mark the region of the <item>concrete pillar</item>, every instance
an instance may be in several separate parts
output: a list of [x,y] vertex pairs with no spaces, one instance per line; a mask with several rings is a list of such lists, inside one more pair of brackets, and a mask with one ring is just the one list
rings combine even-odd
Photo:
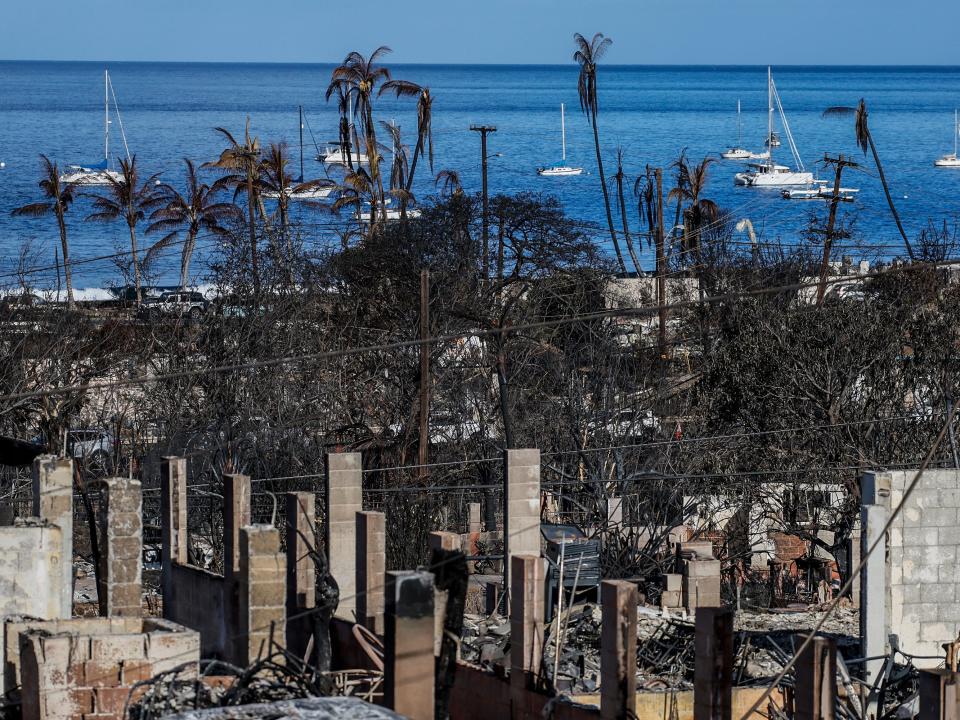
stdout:
[[67,618],[72,617],[73,591],[73,465],[71,460],[58,458],[53,455],[40,455],[33,462],[33,515],[60,528],[62,542],[61,565],[59,569],[61,573],[61,607],[62,617]]
[[384,702],[387,707],[412,720],[434,720],[435,661],[433,652],[434,612],[434,589],[433,574],[421,571],[391,571],[386,573],[386,586],[384,678]]
[[164,457],[161,466],[161,583],[164,617],[170,619],[169,609],[172,605],[174,592],[172,574],[174,564],[184,564],[188,563],[187,544],[187,470],[186,459],[181,457]]
[[429,533],[428,538],[428,547],[431,551],[435,549],[453,551],[459,551],[461,548],[461,543],[460,536],[456,533],[441,531],[434,531]]
[[384,631],[384,593],[383,580],[385,576],[385,516],[383,512],[362,511],[356,513],[356,610],[358,622],[378,635],[382,635]]
[[699,607],[696,612],[695,643],[694,720],[731,720],[733,653],[733,612],[730,608],[710,607]]
[[636,584],[624,581],[605,581],[601,585],[602,618],[601,641],[601,717],[605,720],[623,720],[636,717],[637,616],[638,597]]
[[517,687],[524,687],[539,674],[543,649],[545,597],[545,578],[544,561],[537,555],[514,555],[511,559],[511,614],[510,618],[511,636],[511,684]]
[[315,607],[316,585],[316,565],[313,553],[315,549],[315,529],[316,507],[315,495],[311,492],[287,492],[285,505],[286,517],[286,580],[287,648],[298,657],[303,657],[308,647],[314,623],[312,615],[303,615],[304,611]]
[[237,583],[239,611],[237,626],[231,634],[235,641],[233,662],[243,667],[250,664],[259,656],[266,656],[269,652],[269,639],[272,631],[274,640],[284,647],[286,618],[285,603],[286,558],[280,551],[280,532],[271,525],[260,524],[244,526],[239,531],[239,562]]
[[[837,696],[836,674],[837,670],[836,643],[835,639],[824,637],[816,637],[800,655],[794,668],[795,680],[795,720],[834,720],[834,709]],[[794,647],[800,647],[807,637],[798,633],[795,637]]]
[[[439,657],[442,643],[447,604],[448,593],[443,590],[435,589],[434,611],[434,650],[435,656]],[[442,531],[431,531],[428,536],[428,546],[430,550],[461,551],[461,540],[459,535],[455,533]]]
[[142,488],[139,480],[124,478],[112,478],[107,481],[104,497],[105,506],[101,513],[101,577],[102,587],[98,589],[98,593],[102,592],[100,605],[102,613],[109,617],[138,617],[142,615],[141,595],[142,591]]
[[362,463],[360,453],[332,453],[327,455],[326,502],[327,512],[326,545],[331,574],[339,586],[340,594],[337,616],[353,621],[356,605],[356,513],[362,510]]
[[471,502],[468,506],[468,532],[472,534],[481,532],[481,504],[478,502]]
[[[881,534],[887,520],[887,510],[881,505],[864,505],[861,511],[861,558],[865,556],[869,548],[880,538],[880,542],[873,554],[869,557],[860,577],[860,626],[861,646],[864,657],[879,659],[865,661],[865,682],[868,687],[872,686],[882,670],[884,662],[883,656],[887,654],[886,620],[887,586],[886,553],[885,542]],[[870,704],[875,712],[875,697]]]
[[540,517],[540,451],[536,449],[516,449],[504,451],[505,479],[504,506],[504,562],[505,584],[509,587],[509,574],[511,570],[511,558],[515,555],[528,555],[539,556],[541,552]]
[[960,716],[960,693],[958,693],[958,684],[960,684],[960,676],[948,669],[919,669],[919,711],[918,720],[958,720]]
[[240,529],[251,524],[251,495],[250,480],[248,476],[240,474],[228,474],[223,477],[224,567],[224,577],[229,581],[234,579],[240,569]]
[[[848,573],[852,573],[859,565],[862,557],[861,553],[862,547],[861,530],[860,521],[858,517],[851,530],[848,560]],[[850,597],[853,607],[859,609],[861,598],[861,582],[852,583],[850,590]]]

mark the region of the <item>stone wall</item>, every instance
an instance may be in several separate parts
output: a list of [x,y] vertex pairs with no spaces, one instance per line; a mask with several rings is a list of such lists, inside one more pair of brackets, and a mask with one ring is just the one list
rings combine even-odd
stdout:
[[[941,644],[955,639],[960,631],[960,568],[957,563],[960,555],[960,472],[949,470],[927,470],[892,525],[887,540],[887,590],[883,608],[889,632],[898,635],[901,649],[914,655],[944,656]],[[863,481],[863,504],[884,506],[888,514],[902,502],[905,490],[915,476],[915,470],[865,474]],[[861,597],[863,612],[869,613],[877,600],[872,597]],[[936,666],[937,660],[916,660],[919,666]]]
[[42,622],[7,623],[5,630],[5,674],[16,684],[18,667],[22,714],[23,720],[89,720],[110,720],[123,718],[128,700],[135,701],[138,693],[131,694],[134,685],[157,674],[184,665],[181,677],[188,678],[197,674],[200,652],[198,633],[163,620],[142,620],[135,618],[97,618]]

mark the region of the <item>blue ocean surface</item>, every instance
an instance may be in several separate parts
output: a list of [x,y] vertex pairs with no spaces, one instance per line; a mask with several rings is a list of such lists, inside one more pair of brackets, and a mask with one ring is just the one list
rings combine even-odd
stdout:
[[[181,183],[184,156],[202,162],[216,158],[224,144],[212,128],[223,125],[240,137],[247,117],[260,142],[287,141],[294,159],[292,173],[298,174],[298,105],[305,107],[306,177],[323,177],[326,171],[315,159],[314,137],[320,148],[336,137],[337,108],[323,99],[333,65],[34,62],[0,62],[0,241],[0,284],[14,284],[16,267],[52,267],[58,236],[53,219],[12,217],[10,210],[36,199],[40,152],[65,164],[98,162],[103,157],[103,69],[110,71],[128,143],[146,174],[161,173],[165,182]],[[799,151],[807,168],[827,178],[823,153],[852,155],[864,164],[864,171],[847,171],[843,185],[861,188],[856,202],[842,207],[845,218],[854,223],[856,237],[882,257],[903,254],[872,163],[855,145],[852,119],[822,118],[824,108],[867,101],[872,129],[894,197],[911,238],[930,222],[953,222],[958,210],[960,170],[934,169],[933,160],[954,149],[954,108],[960,105],[960,67],[774,67],[773,72]],[[469,192],[480,189],[479,137],[468,126],[482,122],[498,127],[489,140],[491,193],[533,190],[557,195],[570,217],[601,229],[590,233],[609,251],[591,130],[577,99],[577,66],[392,65],[393,76],[429,86],[434,99],[435,170],[455,169]],[[608,179],[614,174],[617,147],[623,150],[630,221],[638,229],[633,182],[647,164],[667,168],[683,148],[694,162],[737,143],[736,101],[741,100],[744,146],[761,152],[766,129],[766,67],[608,66],[599,69],[600,133]],[[762,240],[797,243],[813,209],[824,210],[823,203],[782,200],[778,191],[735,187],[733,178],[742,165],[724,160],[711,166],[705,194],[737,219],[750,218]],[[67,218],[74,261],[129,249],[126,225],[85,223],[90,201],[81,199]],[[416,128],[415,100],[383,96],[377,102],[377,118],[399,123],[412,153]],[[336,240],[335,228],[350,219],[303,207],[295,212],[309,229],[308,244],[325,245]],[[74,270],[77,287],[103,286],[122,282],[114,261],[79,263]],[[579,177],[542,178],[535,168],[560,161],[560,103],[566,106],[568,163],[587,170]],[[172,249],[158,263],[156,282],[174,282],[179,261]],[[421,200],[435,192],[430,169],[421,161],[414,190]],[[112,115],[111,156],[123,153],[116,117]],[[51,269],[31,275],[33,284],[52,286],[57,273]],[[792,166],[786,140],[775,158]],[[652,268],[651,251],[643,246],[642,263]],[[201,253],[216,252],[215,242],[204,241]]]

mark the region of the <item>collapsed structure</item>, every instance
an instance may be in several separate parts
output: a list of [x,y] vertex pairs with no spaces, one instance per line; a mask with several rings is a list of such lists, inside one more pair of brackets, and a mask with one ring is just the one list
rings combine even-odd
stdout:
[[[788,694],[775,687],[767,700],[764,687],[738,687],[734,677],[735,657],[744,649],[734,629],[734,611],[721,605],[721,566],[711,541],[690,540],[676,529],[672,572],[663,573],[659,609],[643,608],[636,581],[601,579],[596,599],[599,606],[599,671],[594,691],[555,697],[543,680],[556,674],[544,660],[549,642],[559,663],[558,631],[570,622],[570,611],[547,620],[554,589],[566,587],[563,575],[551,586],[548,575],[567,570],[566,552],[577,558],[578,577],[585,556],[563,546],[560,565],[547,569],[541,534],[540,458],[537,450],[508,450],[504,456],[504,527],[485,531],[503,538],[502,576],[486,579],[494,599],[489,608],[510,615],[501,632],[509,638],[509,652],[490,656],[480,666],[463,660],[449,633],[461,627],[467,594],[488,595],[482,587],[459,587],[447,569],[474,557],[481,530],[479,507],[472,508],[467,533],[433,532],[434,563],[426,570],[386,571],[385,515],[362,508],[362,459],[358,453],[329,454],[322,500],[326,519],[318,519],[314,493],[288,493],[283,503],[285,536],[274,526],[251,523],[251,478],[236,474],[223,477],[223,572],[219,573],[189,562],[186,461],[168,457],[163,463],[160,487],[162,619],[142,616],[143,532],[141,484],[133,479],[109,479],[103,493],[98,599],[102,618],[72,618],[73,470],[70,462],[44,455],[34,463],[33,516],[0,527],[0,604],[4,617],[3,694],[26,718],[104,720],[125,717],[159,675],[212,687],[233,681],[204,668],[201,658],[237,668],[249,667],[281,647],[286,664],[313,668],[332,691],[344,689],[345,672],[362,674],[365,697],[409,718],[553,717],[570,719],[663,716],[704,718],[741,716],[758,700],[796,717],[831,717],[839,688],[851,707],[876,712],[876,683],[891,652],[917,657],[917,667],[932,668],[960,629],[956,565],[960,472],[929,470],[883,538],[889,514],[902,503],[915,472],[879,473],[864,476],[860,557],[868,558],[860,578],[862,693],[857,692],[834,638],[817,638],[796,658],[795,682]],[[638,669],[670,635],[666,625],[639,642],[638,616],[663,619],[679,615],[692,640],[692,690],[638,691]],[[955,652],[945,657],[949,671],[921,670],[921,707],[945,710],[943,688],[957,684]],[[343,698],[302,704],[319,718],[338,711],[360,717],[359,700]],[[261,711],[250,705],[242,717],[276,717],[282,706],[266,704]],[[340,590],[335,616],[324,588],[331,577]],[[222,717],[211,711],[182,717]]]

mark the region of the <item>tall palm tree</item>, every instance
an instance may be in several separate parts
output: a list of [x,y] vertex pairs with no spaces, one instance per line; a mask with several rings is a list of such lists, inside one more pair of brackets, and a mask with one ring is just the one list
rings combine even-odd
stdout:
[[148,256],[155,250],[167,246],[178,239],[181,233],[185,234],[181,251],[180,284],[181,289],[187,286],[189,278],[189,267],[196,244],[197,237],[201,230],[220,236],[229,235],[225,222],[242,220],[242,213],[234,203],[218,202],[216,198],[218,190],[201,181],[194,163],[185,157],[186,175],[185,194],[181,193],[170,185],[164,184],[159,189],[165,196],[166,204],[153,212],[150,217],[151,223],[146,229],[147,234],[163,232],[164,236],[148,252]]
[[435,186],[439,190],[441,197],[450,197],[462,193],[462,186],[459,174],[457,171],[450,169],[443,169],[436,175],[435,182]]
[[348,168],[353,172],[353,144],[354,127],[350,124],[350,95],[345,85],[338,84],[327,90],[326,96],[327,102],[332,97],[336,96],[339,116],[338,132],[339,142],[342,153],[345,154]]
[[124,220],[128,227],[135,284],[136,302],[139,307],[142,300],[141,269],[136,231],[137,226],[147,215],[165,202],[167,198],[158,180],[160,174],[154,174],[141,181],[136,155],[128,159],[119,158],[120,179],[109,178],[103,194],[90,194],[93,210],[85,219],[94,222],[111,222],[120,219]]
[[617,172],[615,176],[617,187],[620,213],[622,222],[623,232],[629,254],[636,272],[639,276],[641,272],[640,266],[629,230],[623,186],[624,174],[622,162],[623,154],[622,148],[618,148],[617,153]]
[[886,197],[888,205],[904,243],[906,251],[910,259],[915,259],[913,250],[893,201],[873,137],[868,124],[868,113],[864,99],[861,99],[857,108],[838,106],[828,108],[823,112],[824,117],[853,115],[855,119],[855,133],[856,141],[865,156],[869,147]]
[[688,190],[690,171],[686,155],[687,149],[683,147],[677,160],[672,163],[670,167],[675,170],[675,186],[668,194],[668,201],[672,198],[676,199],[675,219],[671,232],[671,246],[677,230],[680,226],[681,217],[683,206]]
[[602,188],[609,231],[621,271],[626,272],[625,265],[614,226],[608,190],[606,185],[597,122],[599,107],[597,91],[597,63],[612,44],[612,40],[597,32],[589,42],[580,34],[575,32],[574,39],[577,48],[572,58],[580,65],[578,90],[581,109],[587,116],[593,130],[598,171]]
[[221,126],[214,129],[229,143],[216,161],[205,163],[202,167],[216,168],[226,173],[215,185],[219,187],[233,187],[235,199],[241,192],[245,192],[247,204],[249,241],[251,257],[251,269],[255,291],[259,293],[260,287],[259,262],[258,258],[256,216],[257,211],[264,215],[263,205],[259,193],[259,185],[261,150],[259,139],[250,135],[250,120],[248,116],[246,123],[243,142],[238,142],[230,132]]
[[355,113],[362,119],[366,152],[368,159],[369,175],[373,182],[377,191],[373,200],[382,206],[384,197],[383,185],[379,163],[379,149],[377,143],[373,107],[377,86],[390,81],[391,77],[389,69],[377,64],[380,59],[391,51],[389,47],[380,46],[367,57],[355,51],[348,54],[342,63],[334,69],[326,94],[327,101],[337,92],[342,92],[352,102]]
[[429,88],[404,80],[390,80],[381,87],[380,94],[387,92],[395,92],[397,97],[417,97],[417,142],[410,163],[409,172],[407,176],[406,190],[410,193],[419,159],[423,154],[427,153],[428,163],[432,174],[434,170],[434,154],[432,138],[432,105],[433,99]]
[[290,199],[289,195],[294,186],[298,184],[296,180],[287,170],[290,160],[285,143],[271,143],[260,162],[257,181],[259,195],[261,199],[265,196],[276,201],[277,205],[276,214],[279,218],[281,229],[285,234],[288,226],[289,209]]
[[75,198],[75,188],[73,184],[61,182],[60,173],[57,163],[53,162],[45,155],[41,155],[41,178],[39,184],[44,200],[22,206],[13,210],[12,216],[42,217],[52,213],[56,219],[60,236],[66,287],[68,308],[72,310],[75,306],[72,285],[72,276],[69,260],[69,249],[65,216]]

